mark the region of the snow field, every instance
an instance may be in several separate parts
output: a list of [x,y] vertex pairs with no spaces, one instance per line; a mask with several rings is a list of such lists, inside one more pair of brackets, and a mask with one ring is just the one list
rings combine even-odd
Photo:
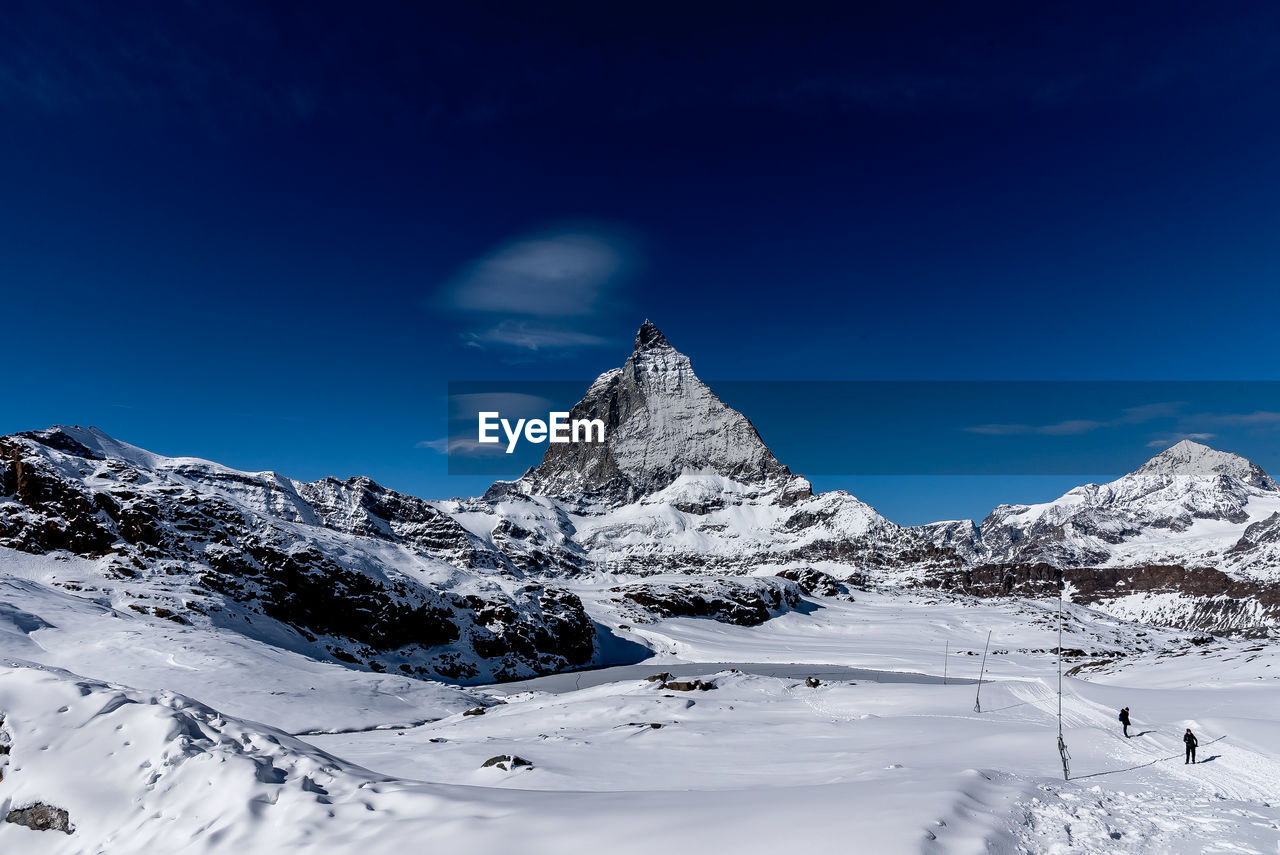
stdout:
[[[323,664],[227,628],[180,626],[50,587],[41,564],[9,575],[0,592],[0,709],[13,750],[0,789],[2,811],[41,802],[68,809],[76,833],[37,832],[0,822],[0,846],[6,851],[65,853],[396,853],[438,850],[474,853],[703,852],[1039,853],[1275,852],[1280,832],[1280,728],[1275,715],[1280,666],[1275,643],[1238,641],[1190,644],[1186,634],[1136,625],[1068,604],[1063,646],[1087,651],[1074,665],[1130,654],[1064,679],[1063,716],[1074,778],[1063,782],[1056,749],[1056,603],[859,592],[853,602],[824,599],[750,629],[697,619],[669,619],[616,631],[662,651],[649,665],[701,661],[716,690],[679,692],[633,677],[564,693],[451,687]],[[975,679],[987,630],[993,633],[979,714],[972,707],[977,686],[840,680],[808,688],[802,679],[723,672],[716,661],[833,664],[940,675],[945,657],[950,677]],[[585,584],[581,592],[595,618],[617,628],[613,606]],[[1189,725],[1201,736],[1200,765],[1182,766],[1180,735]],[[506,771],[482,764],[497,755],[518,755],[534,765]],[[1115,711],[1132,708],[1134,739],[1122,738]],[[487,703],[485,715],[460,714]]]

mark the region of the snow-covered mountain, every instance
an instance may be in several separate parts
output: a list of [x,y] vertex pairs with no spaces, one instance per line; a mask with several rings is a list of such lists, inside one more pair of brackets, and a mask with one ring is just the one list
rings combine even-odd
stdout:
[[[1184,626],[1239,629],[1280,623],[1280,486],[1260,468],[1239,456],[1183,441],[1111,484],[1079,486],[1051,503],[999,506],[979,527],[964,519],[904,528],[843,490],[814,495],[808,482],[777,460],[746,417],[721,402],[655,325],[645,321],[623,366],[600,375],[572,411],[572,418],[600,418],[608,426],[605,443],[550,445],[541,463],[516,481],[498,482],[481,498],[430,502],[385,489],[366,478],[298,482],[270,472],[244,473],[203,460],[161,457],[86,428],[57,428],[0,438],[0,545],[40,554],[63,550],[98,561],[104,581],[73,580],[67,584],[101,587],[122,604],[151,614],[213,620],[224,609],[249,628],[343,661],[462,680],[548,671],[597,661],[596,629],[575,598],[548,581],[613,576],[822,574],[859,584],[926,585],[980,594],[1051,593],[1065,569],[1074,596],[1131,616]],[[742,595],[741,609],[757,609],[765,591],[726,585]],[[671,593],[673,606],[690,591]]]
[[[1269,574],[1280,546],[1280,487],[1246,459],[1184,442],[1109,485],[1086,485],[1042,506],[1001,506],[979,528],[964,520],[901,528],[844,491],[816,495],[771,454],[744,416],[722,405],[658,331],[647,323],[626,366],[594,383],[577,412],[608,417],[618,432],[607,446],[549,453],[542,465],[476,499],[430,502],[390,491],[365,478],[308,482],[148,452],[89,428],[60,427],[0,438],[0,847],[16,851],[144,853],[183,840],[208,853],[398,852],[424,846],[469,852],[651,850],[655,832],[676,841],[674,851],[846,851],[848,840],[829,831],[836,814],[874,852],[961,851],[1205,851],[1226,841],[1240,851],[1261,851],[1275,841],[1275,646],[1145,625],[1251,630],[1280,623],[1280,587]],[[1080,780],[1062,781],[1051,739],[1065,725]],[[1203,734],[1204,766],[1174,763],[1184,726]],[[623,660],[623,647],[645,664],[568,675],[551,672]],[[1115,708],[1132,704],[1140,730],[1127,740],[1116,731]],[[550,675],[512,685],[459,686],[523,676]],[[1066,605],[1034,599],[1056,591],[1066,581]],[[1056,681],[1058,645],[1071,668]]]
[[647,320],[624,367],[600,375],[573,411],[573,417],[602,418],[610,428],[604,445],[551,446],[542,463],[514,482],[498,482],[482,500],[440,504],[481,540],[529,572],[570,575],[594,568],[626,573],[774,573],[814,568],[838,577],[885,584],[932,585],[988,594],[1056,592],[1061,570],[1073,570],[1075,596],[1147,619],[1200,628],[1240,629],[1280,621],[1274,588],[1280,577],[1280,488],[1263,470],[1243,458],[1191,442],[1180,443],[1114,483],[1078,487],[1054,502],[1031,506],[1000,506],[978,527],[966,519],[902,528],[843,490],[814,496],[807,481],[776,460],[745,417],[721,403],[659,330]]
[[1036,505],[1001,505],[981,523],[974,555],[986,561],[1006,563],[1046,563],[1060,567],[1123,567],[1169,564],[1216,567],[1239,577],[1271,582],[1280,580],[1280,486],[1264,470],[1244,458],[1185,439],[1151,459],[1137,470],[1105,485],[1090,484],[1075,488],[1054,501]]
[[93,561],[62,565],[37,581],[162,619],[224,627],[317,657],[417,676],[441,676],[463,682],[552,672],[597,661],[596,629],[575,595],[524,577],[509,561],[426,501],[388,491],[365,478],[300,483],[271,472],[247,473],[198,459],[161,457],[87,428],[60,427],[0,438],[0,546],[32,553],[70,553]]
[[540,465],[514,483],[499,482],[489,492],[490,499],[511,493],[551,497],[572,508],[617,507],[635,502],[667,489],[685,473],[714,475],[787,502],[812,495],[809,482],[795,476],[772,455],[747,417],[724,404],[693,372],[689,358],[673,348],[659,329],[647,319],[637,332],[633,352],[622,367],[600,375],[570,412],[570,419],[600,419],[606,426],[606,442],[550,445]]
[[515,482],[497,482],[481,500],[439,504],[478,537],[528,571],[556,574],[594,568],[641,574],[665,572],[742,572],[810,566],[837,568],[840,576],[873,571],[898,581],[919,577],[927,568],[959,566],[961,560],[952,549],[933,543],[928,532],[896,525],[844,490],[814,495],[809,482],[775,459],[747,417],[724,404],[694,373],[689,358],[675,349],[655,325],[646,320],[637,333],[633,351],[622,367],[601,374],[571,411],[570,418],[600,418],[607,426],[606,443],[550,445],[541,463]]

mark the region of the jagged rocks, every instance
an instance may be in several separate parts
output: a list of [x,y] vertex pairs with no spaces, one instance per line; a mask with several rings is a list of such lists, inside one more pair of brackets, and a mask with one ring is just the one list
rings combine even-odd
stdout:
[[482,716],[486,714],[486,709],[483,707],[476,707],[465,710],[462,714],[464,716]]
[[485,602],[473,597],[465,598],[467,605],[476,611],[469,634],[472,645],[479,655],[492,659],[510,659],[514,666],[509,673],[499,667],[497,679],[514,679],[520,677],[519,663],[528,663],[539,673],[549,673],[590,663],[595,652],[595,627],[577,596],[564,590],[533,585],[527,585],[513,593],[511,602]]
[[339,531],[404,544],[423,554],[443,558],[459,566],[492,568],[501,565],[501,558],[474,541],[457,522],[425,500],[388,490],[366,477],[357,477],[342,481],[332,478],[297,485],[298,494],[315,512],[323,526]]
[[9,757],[12,747],[12,739],[6,726],[5,716],[0,715],[0,781],[4,780],[9,762]]
[[58,428],[0,439],[0,545],[36,553],[65,550],[87,558],[111,555],[97,566],[105,585],[123,596],[134,611],[180,623],[204,618],[274,638],[292,631],[312,655],[378,671],[396,670],[410,676],[468,681],[517,679],[591,664],[595,655],[596,629],[576,595],[559,589],[516,583],[504,558],[430,503],[385,490],[366,478],[301,484],[272,473],[245,473],[190,458],[166,458],[120,443],[93,429]]
[[1216,568],[1161,565],[1131,567],[1094,567],[1062,569],[1044,562],[1033,564],[988,564],[956,571],[932,573],[923,584],[928,586],[978,596],[1057,596],[1060,580],[1070,587],[1070,600],[1145,622],[1188,629],[1247,634],[1257,632],[1261,626],[1280,624],[1280,586],[1234,578]]
[[534,765],[529,761],[516,755],[499,755],[490,758],[483,763],[481,768],[495,767],[504,771],[509,771],[522,767],[532,769]]
[[718,578],[680,582],[649,582],[620,586],[610,589],[617,601],[633,604],[652,618],[691,617],[706,617],[720,622],[748,626],[758,625],[782,613],[798,607],[801,601],[800,589],[793,581],[766,578]]
[[41,803],[36,803],[28,807],[10,810],[6,816],[5,821],[9,823],[20,825],[38,831],[60,831],[71,835],[74,831],[66,810]]
[[794,581],[805,594],[812,596],[834,597],[848,593],[847,588],[834,577],[827,573],[811,568],[788,568],[775,574],[780,578]]
[[[62,549],[92,557],[105,555],[116,538],[107,524],[106,515],[93,500],[90,492],[75,482],[65,479],[23,440],[37,441],[30,434],[0,438],[0,499],[10,496],[11,500],[0,505],[0,545],[32,553],[42,553]],[[67,438],[73,447],[79,444]]]
[[[637,333],[632,354],[621,368],[604,373],[591,385],[583,399],[570,410],[569,419],[598,419],[606,425],[606,442],[550,444],[540,465],[516,482],[498,482],[485,497],[494,501],[512,493],[554,497],[576,508],[599,504],[616,508],[669,487],[687,468],[712,473],[746,484],[763,485],[785,494],[790,502],[810,493],[802,478],[792,485],[793,476],[770,452],[747,417],[725,405],[693,372],[688,357],[673,348],[658,328],[646,320]],[[703,513],[710,507],[700,503],[693,511]]]
[[696,679],[692,681],[668,681],[663,683],[662,688],[673,691],[706,691],[713,690],[717,688],[716,684],[712,681],[704,681],[700,679]]

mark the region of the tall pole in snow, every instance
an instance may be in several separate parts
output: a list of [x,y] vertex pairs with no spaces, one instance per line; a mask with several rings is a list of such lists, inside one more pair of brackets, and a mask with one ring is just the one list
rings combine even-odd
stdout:
[[981,714],[980,699],[980,693],[984,672],[985,674],[985,662],[990,639],[992,633],[989,631],[984,650],[975,699],[975,704],[974,711]]
[[1064,571],[1060,570],[1058,625],[1058,720],[1058,748],[1063,766],[1064,780],[1069,780],[1070,770],[1069,764],[1070,756],[1063,736],[1062,719],[1062,683],[1063,673],[1062,664],[1063,648],[1062,644],[1063,626],[1063,603],[1065,596],[1065,576]]
[[1058,682],[1057,690],[1058,698],[1058,708],[1057,712],[1059,741],[1062,742],[1062,681],[1063,671],[1062,667],[1063,637],[1063,598],[1060,589],[1058,616],[1057,670]]
[[944,647],[944,667],[943,684],[947,685],[947,669],[949,653],[949,643],[948,641]]

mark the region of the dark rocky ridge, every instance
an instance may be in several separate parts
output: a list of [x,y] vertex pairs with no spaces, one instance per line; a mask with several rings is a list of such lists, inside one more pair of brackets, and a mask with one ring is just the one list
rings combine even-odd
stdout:
[[1185,605],[1171,618],[1163,619],[1155,613],[1146,621],[1186,629],[1226,633],[1241,632],[1251,634],[1265,631],[1265,626],[1280,624],[1280,586],[1233,578],[1214,568],[1173,565],[1118,568],[1061,568],[1045,563],[1029,564],[1005,563],[980,565],[959,570],[931,574],[925,583],[926,587],[983,597],[1015,596],[1030,597],[1057,596],[1063,582],[1072,587],[1072,601],[1105,609],[1109,601],[1142,593],[1173,594],[1185,599]]
[[[38,554],[60,550],[102,561],[103,582],[142,602],[129,604],[137,612],[183,622],[201,615],[222,623],[278,621],[302,638],[316,655],[379,670],[464,681],[526,677],[591,664],[595,651],[595,627],[575,595],[535,582],[503,586],[495,580],[518,578],[518,570],[425,501],[387,491],[365,478],[298,485],[270,474],[260,476],[180,461],[161,472],[91,449],[68,430],[54,429],[0,438],[0,545]],[[378,563],[376,548],[335,548],[324,530],[395,544],[425,558],[489,573],[495,579],[470,595],[429,583]]]
[[617,600],[632,603],[652,618],[687,617],[702,617],[744,626],[758,625],[783,612],[797,608],[801,602],[801,589],[793,582],[767,578],[731,579],[721,578],[672,583],[635,583],[610,589]]

